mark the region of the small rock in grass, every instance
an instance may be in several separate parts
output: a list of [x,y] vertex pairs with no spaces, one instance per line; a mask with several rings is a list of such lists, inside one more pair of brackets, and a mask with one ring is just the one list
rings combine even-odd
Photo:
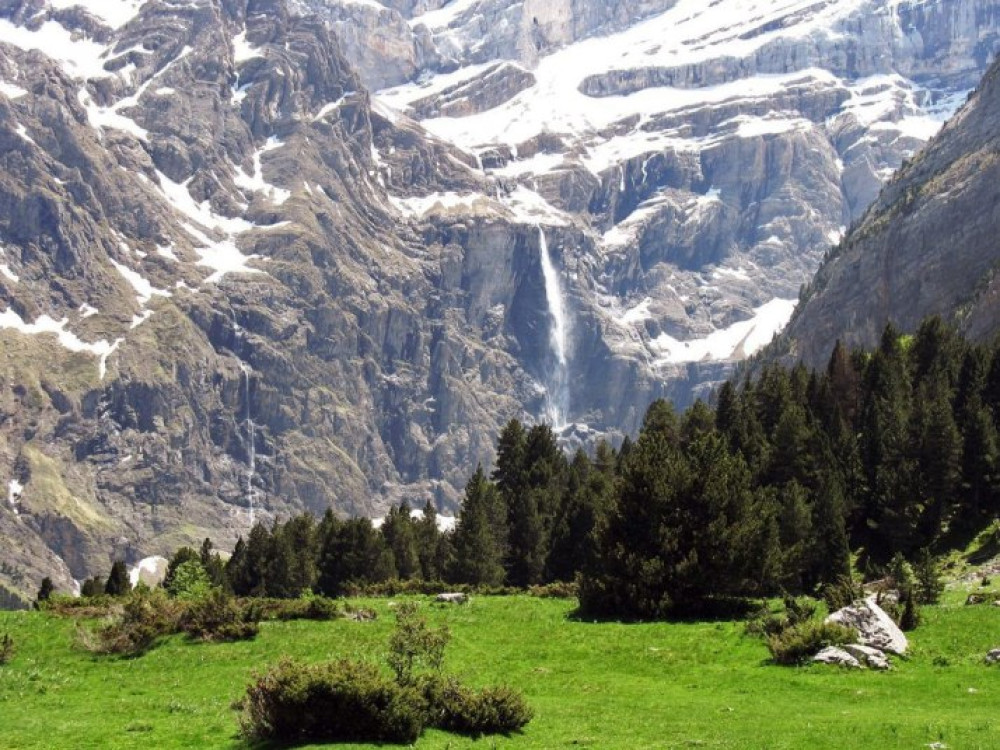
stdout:
[[812,661],[816,662],[836,665],[859,669],[863,666],[854,656],[843,649],[831,646],[823,649],[812,658]]
[[872,647],[859,644],[844,645],[843,649],[852,655],[860,662],[871,668],[881,670],[886,670],[890,668],[890,663],[884,652],[878,649]]
[[993,664],[1000,663],[1000,648],[995,648],[987,653],[985,660],[987,664]]
[[436,601],[446,603],[463,604],[468,602],[469,598],[467,594],[459,592],[454,592],[450,593],[442,593],[437,595]]

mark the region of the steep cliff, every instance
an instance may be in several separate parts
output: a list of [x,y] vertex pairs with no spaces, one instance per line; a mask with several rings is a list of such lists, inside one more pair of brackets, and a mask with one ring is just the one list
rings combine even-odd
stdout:
[[993,65],[969,101],[928,146],[903,167],[856,226],[823,264],[775,351],[818,367],[825,362],[837,338],[856,346],[873,346],[888,321],[905,331],[913,331],[926,316],[938,315],[957,324],[966,335],[981,340],[995,336],[1000,329],[1000,286],[996,274],[1000,257],[997,233],[1000,223],[1000,63]]

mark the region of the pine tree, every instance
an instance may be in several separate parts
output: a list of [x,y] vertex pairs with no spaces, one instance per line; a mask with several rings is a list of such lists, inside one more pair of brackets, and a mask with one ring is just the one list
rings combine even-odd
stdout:
[[36,602],[44,602],[49,600],[53,594],[55,590],[53,582],[50,577],[47,576],[42,579],[40,587],[36,597]]
[[392,554],[381,535],[372,525],[370,520],[362,518],[349,520],[330,527],[326,536],[322,541],[320,549],[316,587],[317,591],[327,596],[343,596],[351,586],[383,582],[396,576]]
[[173,580],[179,567],[186,562],[191,561],[198,561],[200,565],[201,556],[192,547],[183,546],[176,550],[168,563],[164,579],[162,584],[165,589],[171,590]]
[[126,566],[123,560],[114,561],[110,572],[104,586],[104,593],[110,596],[119,597],[124,596],[131,591],[131,587]]
[[499,531],[506,526],[504,504],[497,487],[487,480],[480,465],[476,472],[466,485],[462,508],[453,540],[453,558],[449,579],[456,582],[478,585],[497,586],[503,583],[505,573],[503,565],[505,547]]
[[[605,512],[611,484],[606,475],[592,463],[582,450],[578,450],[570,466],[567,486],[554,522],[548,546],[549,551],[546,564],[545,577],[547,581],[571,581],[595,556],[593,533],[599,517]],[[609,462],[609,456],[605,452],[602,463]],[[605,443],[602,450],[607,451],[609,446]],[[609,464],[613,467],[613,456]]]
[[421,570],[417,535],[409,506],[405,502],[396,508],[391,508],[381,528],[381,532],[388,547],[392,552],[399,579],[408,580],[420,576]]
[[231,556],[225,565],[225,578],[227,588],[238,596],[248,596],[254,587],[248,570],[246,544],[241,535],[237,541]]
[[212,586],[224,586],[226,579],[225,570],[225,566],[219,554],[214,552],[214,548],[210,538],[205,538],[199,551],[199,558],[202,566],[207,573]]
[[446,560],[441,560],[442,535],[438,527],[437,518],[437,509],[432,500],[427,500],[421,516],[414,524],[414,534],[419,566],[419,576],[426,581],[434,581],[443,579],[445,570]]

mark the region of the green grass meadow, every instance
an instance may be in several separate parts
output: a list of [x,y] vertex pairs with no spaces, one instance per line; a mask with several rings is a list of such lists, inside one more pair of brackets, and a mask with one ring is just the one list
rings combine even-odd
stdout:
[[[837,748],[921,748],[936,743],[964,750],[1000,748],[1000,667],[985,667],[982,656],[1000,643],[1000,607],[965,607],[956,602],[923,610],[924,624],[911,634],[912,655],[889,673],[853,672],[822,666],[791,668],[770,665],[763,642],[745,635],[740,622],[631,624],[578,622],[572,619],[573,602],[525,597],[476,598],[466,606],[421,605],[433,623],[447,623],[453,634],[445,667],[476,686],[503,681],[523,690],[536,715],[521,735],[472,739],[429,730],[417,744],[417,748]],[[0,633],[9,632],[19,648],[12,662],[0,668],[0,748],[241,748],[233,702],[242,695],[251,673],[287,656],[313,662],[344,656],[380,659],[393,622],[388,600],[362,601],[380,613],[376,622],[266,622],[255,642],[193,645],[177,635],[136,660],[93,656],[74,648],[74,621],[37,613],[0,613]]]

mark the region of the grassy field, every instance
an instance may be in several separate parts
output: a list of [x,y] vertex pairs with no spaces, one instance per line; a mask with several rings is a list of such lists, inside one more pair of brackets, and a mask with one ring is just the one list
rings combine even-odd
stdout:
[[[1000,747],[1000,668],[983,666],[985,651],[1000,645],[1000,607],[961,607],[956,593],[945,606],[924,609],[924,624],[911,635],[912,656],[890,673],[850,672],[828,667],[787,668],[768,665],[766,647],[758,640],[744,635],[742,623],[641,624],[585,623],[569,619],[573,603],[524,597],[478,598],[466,606],[423,605],[432,622],[447,622],[453,634],[446,667],[477,685],[503,681],[523,689],[537,716],[521,735],[473,740],[434,731],[425,734],[417,748],[680,748],[920,748],[936,743],[963,749]],[[387,601],[363,602],[380,612],[378,621],[265,623],[255,642],[217,645],[192,644],[177,635],[141,658],[126,660],[92,656],[73,648],[74,622],[36,613],[0,613],[0,633],[9,632],[20,647],[12,663],[0,668],[0,748],[240,748],[233,702],[243,693],[250,674],[286,655],[313,662],[343,655],[378,658],[393,624]]]

